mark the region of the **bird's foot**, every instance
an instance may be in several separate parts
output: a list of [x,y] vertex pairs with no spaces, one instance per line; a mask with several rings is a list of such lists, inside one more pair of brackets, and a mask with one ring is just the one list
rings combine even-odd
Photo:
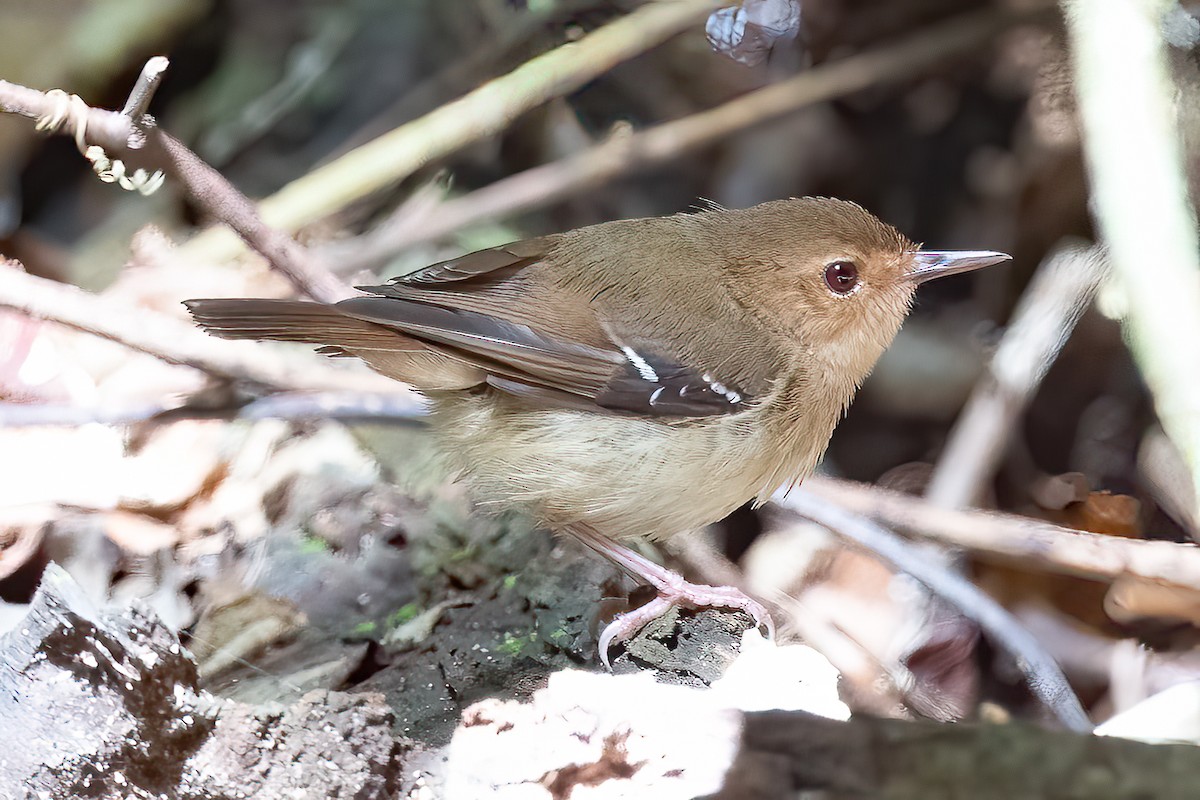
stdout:
[[654,562],[624,545],[584,525],[576,525],[567,529],[578,541],[610,561],[631,576],[644,581],[657,590],[657,597],[645,605],[619,615],[602,632],[598,642],[600,658],[606,668],[611,669],[608,653],[611,646],[628,640],[649,623],[676,607],[693,609],[711,607],[740,609],[748,613],[759,627],[765,628],[769,638],[774,639],[774,625],[765,607],[736,588],[729,586],[711,586],[687,582],[680,574]]
[[648,624],[676,607],[693,609],[713,607],[739,609],[750,615],[758,627],[765,628],[769,638],[774,639],[774,623],[765,607],[734,587],[694,584],[685,580],[679,574],[658,566],[651,574],[641,575],[657,589],[658,596],[646,604],[617,616],[601,633],[598,643],[600,659],[607,669],[612,670],[608,655],[611,645],[627,641]]

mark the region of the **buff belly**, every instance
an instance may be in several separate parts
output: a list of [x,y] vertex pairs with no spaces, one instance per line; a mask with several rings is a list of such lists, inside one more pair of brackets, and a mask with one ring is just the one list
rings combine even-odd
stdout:
[[531,410],[497,394],[435,398],[434,428],[451,463],[465,475],[477,501],[486,507],[520,509],[553,530],[583,523],[612,538],[668,536],[716,521],[756,495],[777,465],[767,457],[751,410],[732,416],[673,423],[572,410]]

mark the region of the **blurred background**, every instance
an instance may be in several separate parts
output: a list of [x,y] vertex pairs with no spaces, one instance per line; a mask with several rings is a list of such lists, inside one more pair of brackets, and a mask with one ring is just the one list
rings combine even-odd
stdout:
[[[619,218],[691,212],[713,203],[736,208],[788,196],[825,195],[854,200],[929,248],[1005,250],[1011,264],[923,287],[915,311],[838,428],[822,469],[832,475],[919,494],[1039,266],[1063,243],[1097,240],[1069,37],[1055,7],[1013,0],[749,1],[680,26],[678,34],[519,114],[502,127],[311,220],[287,226],[322,264],[349,282],[371,282],[482,247]],[[37,406],[72,423],[30,426],[0,420],[0,536],[7,542],[0,582],[8,622],[19,619],[46,562],[66,562],[97,599],[145,598],[203,659],[220,650],[219,609],[279,623],[237,655],[248,659],[313,626],[358,649],[331,686],[355,686],[398,662],[378,640],[447,592],[486,586],[507,568],[468,567],[480,537],[495,536],[437,470],[417,426],[297,421],[230,422],[239,402],[203,374],[0,307],[0,415]],[[293,181],[552,49],[580,40],[643,6],[634,0],[347,0],[4,0],[0,7],[0,78],[37,89],[64,88],[97,107],[119,109],[149,55],[166,54],[172,63],[149,109],[159,123],[252,199],[270,197]],[[1122,292],[1102,286],[1015,423],[977,503],[1112,535],[1190,541],[1198,525],[1186,467],[1159,430],[1151,397],[1121,333]],[[213,242],[208,211],[171,179],[149,198],[99,182],[69,136],[42,137],[28,119],[0,114],[0,252],[31,275],[82,288],[137,309],[185,319],[179,302],[189,297],[295,294],[259,257]],[[871,559],[814,533],[806,549],[771,541],[772,516],[744,509],[709,534],[714,547],[745,568],[747,580],[794,596],[808,620],[837,641],[823,650],[843,672],[859,710],[945,719],[977,716],[986,703],[1007,713],[1039,715],[1014,669],[973,628]],[[961,558],[957,565],[1043,635],[1098,720],[1178,680],[1200,677],[1195,632],[1200,598],[1189,592],[1145,602],[1113,594],[1114,584]],[[946,46],[945,56],[868,65],[864,83],[783,113],[747,112],[730,129],[586,176],[578,157],[849,58],[892,48],[921,35]],[[1197,6],[1164,2],[1161,31],[1176,103],[1186,185],[1199,181]],[[494,192],[481,213],[469,206],[475,192],[549,163],[561,164],[556,191]],[[991,31],[975,38],[939,26],[980,13]],[[403,548],[446,536],[426,562],[407,564]],[[880,689],[901,670],[921,689]],[[451,578],[435,578],[421,565],[449,563]],[[264,344],[265,351],[299,357],[299,348]],[[397,570],[426,575],[397,588]],[[185,404],[188,414],[138,419]],[[288,543],[263,544],[274,531]]]
[[[931,457],[982,366],[990,346],[1040,259],[1064,236],[1090,236],[1085,179],[1065,42],[1052,25],[1015,25],[984,48],[915,72],[907,80],[856,93],[736,133],[669,161],[636,168],[532,211],[500,217],[387,255],[381,273],[393,274],[471,249],[612,219],[689,211],[705,200],[736,208],[786,196],[829,195],[856,201],[929,247],[995,249],[1014,254],[1014,265],[923,289],[916,315],[863,394],[834,443],[829,464],[842,474],[870,481],[897,464]],[[252,197],[265,197],[320,163],[410,120],[554,46],[585,34],[635,7],[635,2],[493,2],[474,3],[149,3],[6,3],[5,79],[37,87],[66,86],[100,107],[120,106],[146,55],[169,52],[173,63],[151,108],[162,124]],[[309,243],[336,243],[378,224],[415,193],[462,195],[505,176],[580,152],[605,139],[698,112],[832,58],[886,44],[953,15],[992,4],[931,0],[880,4],[810,0],[795,39],[781,39],[754,68],[713,53],[701,26],[516,119],[507,130],[426,167],[389,192],[366,199],[303,233]],[[30,272],[100,291],[114,282],[129,259],[129,240],[147,223],[181,237],[204,216],[172,187],[149,200],[125,196],[95,181],[68,137],[38,138],[23,119],[0,118],[4,194],[0,214],[0,246]],[[1044,393],[1028,418],[1025,465],[1055,472],[1079,469],[1112,489],[1130,490],[1132,447],[1147,418],[1114,327],[1094,319],[1076,360],[1066,357],[1049,379],[1063,391]],[[1116,409],[1103,389],[1130,390]],[[1188,50],[1178,50],[1180,68],[1190,65]]]

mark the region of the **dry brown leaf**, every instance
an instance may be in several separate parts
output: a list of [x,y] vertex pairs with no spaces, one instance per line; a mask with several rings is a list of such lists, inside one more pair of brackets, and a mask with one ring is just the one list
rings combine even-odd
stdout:
[[[1112,620],[1106,612],[1106,596],[1110,587],[1104,582],[1027,570],[1014,566],[975,562],[976,582],[1004,605],[1011,608],[1023,603],[1040,602],[1078,620],[1094,630],[1113,632]],[[1033,514],[1054,523],[1075,529],[1124,538],[1141,538],[1140,504],[1136,498],[1097,491],[1087,493],[1085,501],[1068,503],[1061,509],[1036,509]],[[1043,480],[1042,490],[1034,496],[1043,496],[1051,505],[1079,491],[1078,477],[1074,473]]]

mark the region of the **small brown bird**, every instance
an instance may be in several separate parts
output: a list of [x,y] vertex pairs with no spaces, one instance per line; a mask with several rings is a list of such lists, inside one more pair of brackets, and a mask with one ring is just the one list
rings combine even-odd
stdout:
[[828,198],[775,201],[750,208],[611,222],[476,252],[419,270],[334,305],[266,299],[196,299],[186,303],[198,324],[219,337],[314,342],[326,355],[359,357],[377,371],[422,390],[433,402],[432,425],[445,451],[468,478],[481,503],[523,510],[550,529],[569,534],[659,590],[658,599],[615,620],[600,637],[600,655],[607,665],[607,649],[674,605],[740,607],[771,628],[764,608],[734,588],[693,585],[619,543],[633,537],[663,538],[714,522],[752,498],[760,502],[811,474],[852,396],[902,325],[918,283],[1008,260],[1006,254],[984,251],[926,252],[858,205]]

